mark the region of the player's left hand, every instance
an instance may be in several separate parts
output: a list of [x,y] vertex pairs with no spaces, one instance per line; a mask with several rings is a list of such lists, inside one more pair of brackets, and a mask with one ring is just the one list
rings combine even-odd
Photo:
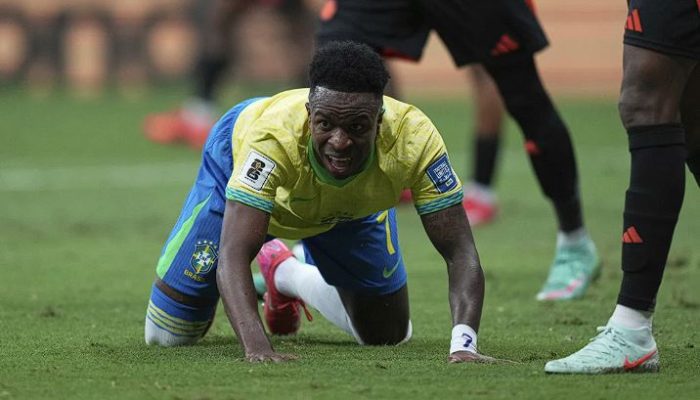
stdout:
[[498,359],[488,356],[476,353],[465,351],[459,351],[451,354],[448,358],[448,363],[467,363],[465,362],[474,363],[510,363],[514,364],[515,362],[508,360]]

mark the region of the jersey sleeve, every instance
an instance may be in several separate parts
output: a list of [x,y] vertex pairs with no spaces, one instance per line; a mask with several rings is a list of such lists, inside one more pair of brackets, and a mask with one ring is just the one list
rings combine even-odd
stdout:
[[280,143],[268,138],[267,140],[250,143],[244,142],[234,153],[234,167],[226,189],[226,195],[227,199],[241,203],[268,213],[272,213],[274,205],[277,188],[285,183],[288,159]]
[[462,183],[453,169],[443,140],[436,128],[426,117],[426,121],[419,125],[420,132],[413,134],[424,138],[423,146],[418,155],[417,161],[413,170],[413,180],[410,186],[416,209],[419,215],[427,214],[441,210],[462,202],[463,196]]

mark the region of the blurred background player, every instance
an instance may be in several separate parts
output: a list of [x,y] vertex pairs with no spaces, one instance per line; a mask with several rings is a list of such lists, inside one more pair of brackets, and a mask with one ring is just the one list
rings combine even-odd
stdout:
[[[493,221],[498,211],[497,199],[493,185],[500,150],[502,129],[504,117],[504,106],[496,85],[482,65],[477,64],[468,66],[474,107],[474,124],[472,130],[472,143],[471,147],[472,161],[472,178],[465,188],[464,207],[472,227],[487,224]],[[402,202],[411,202],[411,197],[410,191],[405,191],[402,195]],[[396,84],[391,86],[396,96]]]
[[152,115],[146,118],[144,125],[145,134],[150,140],[161,143],[185,142],[195,148],[201,148],[205,141],[218,113],[216,106],[216,89],[229,69],[238,51],[232,30],[253,6],[265,6],[275,9],[281,17],[287,31],[288,45],[295,47],[294,52],[299,55],[296,61],[295,86],[302,87],[307,86],[306,65],[311,53],[314,22],[314,15],[306,6],[303,0],[201,0],[200,12],[204,13],[202,25],[200,29],[200,50],[194,73],[195,90],[192,97],[186,101],[176,110]]
[[555,256],[546,282],[536,297],[540,300],[566,300],[583,296],[590,283],[599,274],[600,264],[596,249],[584,226],[575,157],[568,130],[555,108],[540,79],[534,60],[534,54],[548,45],[547,39],[536,17],[530,0],[495,0],[491,1],[469,0],[445,0],[441,1],[415,0],[380,2],[369,0],[327,0],[321,11],[321,24],[317,36],[318,45],[333,40],[353,40],[367,43],[383,56],[419,60],[430,32],[434,30],[444,43],[458,68],[474,62],[481,63],[496,84],[509,113],[519,125],[525,138],[525,147],[542,190],[553,203],[558,223],[558,230]]
[[700,186],[700,68],[700,2],[689,0],[662,2],[650,0],[630,0],[624,38],[622,86],[619,103],[620,117],[627,132],[631,157],[630,183],[626,194],[623,224],[622,264],[623,276],[616,307],[606,326],[599,329],[600,333],[584,348],[566,358],[548,362],[544,371],[551,373],[582,373],[593,374],[630,371],[655,372],[659,370],[659,354],[652,333],[652,315],[685,191],[685,163]]
[[496,169],[500,150],[502,129],[504,117],[504,106],[496,84],[481,65],[472,65],[469,69],[473,94],[474,112],[474,123],[471,149],[472,159],[472,180],[465,188],[465,196],[463,204],[471,225],[478,226],[492,222],[497,213],[497,199],[493,188]]

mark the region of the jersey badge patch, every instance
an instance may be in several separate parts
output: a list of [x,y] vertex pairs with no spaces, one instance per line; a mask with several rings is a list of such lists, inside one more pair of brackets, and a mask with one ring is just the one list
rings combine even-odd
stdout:
[[457,183],[457,180],[449,162],[447,154],[443,154],[425,170],[429,178],[433,183],[436,189],[440,193],[445,193],[456,187]]
[[195,250],[192,255],[190,262],[191,271],[186,269],[183,274],[199,282],[204,282],[205,278],[201,275],[205,275],[211,271],[218,258],[217,246],[213,241],[203,240],[197,242],[195,245]]
[[255,151],[251,151],[242,167],[242,169],[238,180],[255,190],[260,192],[265,183],[276,166],[276,163],[269,158]]

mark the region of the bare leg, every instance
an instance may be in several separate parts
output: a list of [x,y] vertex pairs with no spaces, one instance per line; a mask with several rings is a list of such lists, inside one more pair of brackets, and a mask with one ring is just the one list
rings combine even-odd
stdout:
[[687,83],[685,89],[681,103],[681,117],[686,133],[686,147],[688,152],[688,156],[686,162],[690,170],[694,175],[696,182],[700,187],[700,67],[696,66]]
[[362,295],[338,288],[338,292],[356,331],[366,345],[378,345],[397,344],[407,339],[409,327],[409,306],[407,285],[392,294],[374,296]]
[[471,81],[474,94],[474,101],[476,109],[474,131],[478,136],[491,137],[500,135],[503,121],[504,111],[504,105],[496,84],[481,65],[475,65],[470,68]]
[[476,65],[470,68],[475,110],[475,118],[473,131],[472,148],[473,160],[472,181],[465,190],[464,208],[473,227],[491,222],[496,214],[496,199],[492,187],[500,146],[500,140],[504,111],[504,106],[496,85],[489,75],[481,65]]
[[308,87],[308,62],[311,58],[313,47],[313,36],[316,16],[305,4],[304,0],[286,0],[281,7],[281,14],[285,21],[287,31],[289,35],[288,43],[293,51],[292,56],[292,61],[294,64],[294,72],[292,84],[296,87]]

